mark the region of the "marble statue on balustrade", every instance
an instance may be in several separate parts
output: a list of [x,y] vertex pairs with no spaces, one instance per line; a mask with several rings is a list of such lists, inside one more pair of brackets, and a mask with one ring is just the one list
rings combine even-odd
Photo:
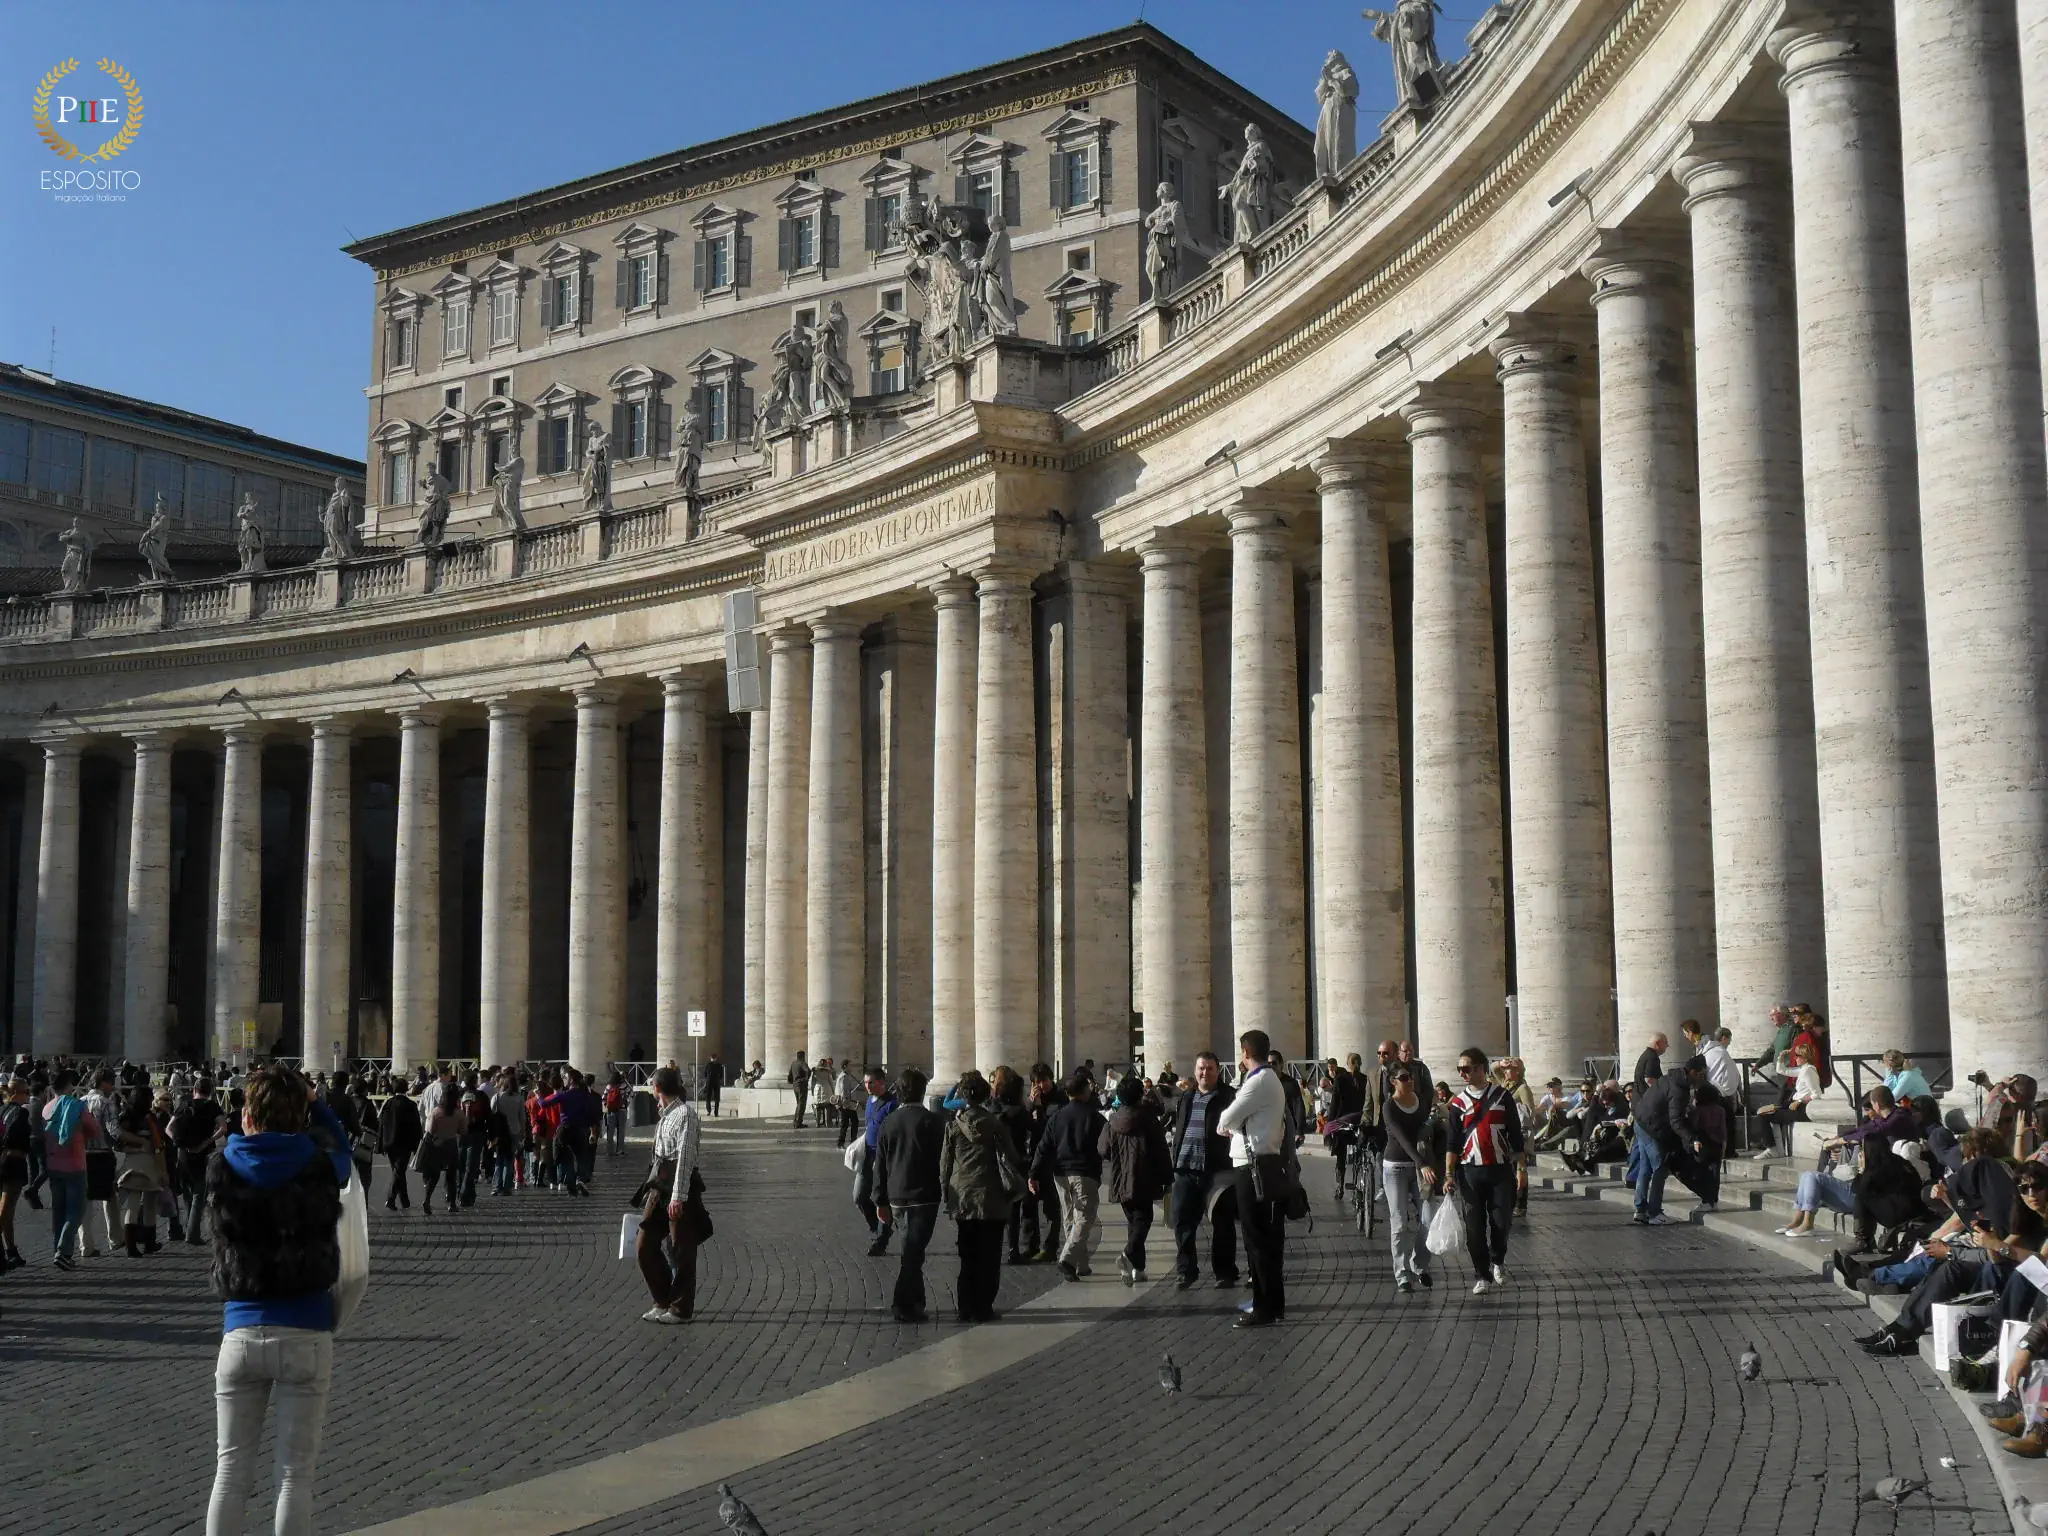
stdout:
[[688,501],[693,503],[698,495],[704,439],[702,421],[693,404],[685,403],[675,433],[672,479],[675,489]]
[[1234,243],[1248,243],[1271,223],[1274,197],[1275,169],[1270,151],[1257,124],[1248,124],[1244,131],[1246,147],[1235,170],[1219,191],[1218,197],[1228,202],[1232,220],[1232,239]]
[[1427,107],[1441,92],[1443,66],[1435,42],[1436,17],[1442,10],[1436,0],[1399,0],[1392,11],[1365,9],[1361,15],[1372,23],[1375,38],[1390,45],[1397,96],[1404,107]]
[[1359,90],[1357,76],[1341,51],[1332,49],[1327,56],[1316,88],[1318,114],[1314,145],[1314,165],[1317,177],[1335,179],[1356,154],[1356,106]]
[[522,492],[524,473],[524,458],[515,452],[498,466],[492,476],[493,498],[493,512],[504,529],[515,532],[526,531],[522,510]]
[[587,426],[581,484],[584,512],[589,513],[609,513],[612,509],[612,459],[610,434],[597,421],[590,421]]
[[795,424],[807,415],[811,407],[815,343],[811,329],[800,318],[773,343],[774,366],[771,378],[771,398],[776,404],[775,419],[770,428]]
[[1171,183],[1162,181],[1157,187],[1155,208],[1145,217],[1145,270],[1152,298],[1161,298],[1178,286],[1181,251],[1185,230],[1182,206]]
[[78,519],[74,518],[70,527],[58,536],[63,552],[60,567],[61,592],[69,594],[83,592],[89,579],[94,545],[90,535],[83,530]]
[[422,502],[418,522],[416,542],[427,549],[438,549],[442,544],[450,514],[450,481],[440,473],[437,465],[429,464],[421,479]]
[[923,335],[925,355],[935,361],[962,355],[975,336],[980,305],[968,258],[963,255],[959,238],[949,234],[935,223],[922,201],[904,227],[911,254],[905,273],[924,299],[926,317]]
[[1005,336],[1015,335],[1018,329],[1015,312],[1010,235],[1000,209],[992,209],[987,213],[988,236],[973,264],[976,297],[980,303],[978,333]]
[[235,512],[235,543],[239,561],[237,574],[247,575],[263,573],[267,568],[265,553],[265,536],[257,517],[257,512],[252,495],[246,494]]
[[175,580],[168,556],[169,515],[160,491],[155,497],[150,518],[138,540],[137,549],[149,568],[149,582],[166,583]]
[[848,327],[846,313],[837,299],[831,302],[825,321],[815,331],[812,406],[814,412],[838,415],[851,411],[852,370],[847,359],[846,336]]
[[324,542],[321,560],[329,562],[352,558],[361,552],[351,495],[345,479],[337,476],[331,493],[324,506],[321,518]]

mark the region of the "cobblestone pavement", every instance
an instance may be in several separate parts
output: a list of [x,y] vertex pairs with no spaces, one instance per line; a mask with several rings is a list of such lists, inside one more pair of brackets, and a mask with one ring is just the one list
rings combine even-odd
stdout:
[[[1847,1344],[1871,1322],[1844,1292],[1698,1229],[1634,1230],[1610,1206],[1538,1194],[1532,1220],[1517,1226],[1506,1291],[1474,1299],[1460,1258],[1428,1293],[1395,1295],[1385,1255],[1321,1205],[1315,1233],[1289,1241],[1289,1323],[1261,1334],[1228,1330],[1233,1294],[1156,1285],[1058,1351],[752,1471],[739,1484],[773,1536],[1111,1527],[1125,1532],[1554,1531],[1583,1536],[1739,1532],[2002,1533],[2010,1530],[1976,1440],[1923,1362],[1873,1362]],[[708,1134],[705,1170],[719,1233],[703,1255],[700,1325],[673,1330],[640,1325],[637,1271],[614,1258],[621,1202],[641,1169],[640,1150],[601,1174],[593,1200],[526,1194],[450,1217],[386,1216],[378,1176],[370,1298],[337,1345],[335,1394],[319,1478],[319,1531],[338,1532],[467,1497],[846,1379],[959,1330],[897,1327],[882,1312],[895,1263],[870,1259],[829,1135],[753,1125]],[[101,1258],[66,1276],[38,1266],[0,1279],[9,1479],[0,1490],[0,1531],[201,1531],[212,1458],[211,1366],[219,1330],[197,1248],[148,1259]],[[716,1493],[705,1490],[581,1529],[617,1533],[717,1531]],[[1886,1470],[1932,1477],[1938,1504],[1893,1513],[1856,1496]],[[1048,1266],[1004,1272],[1006,1309],[1057,1283]],[[935,1302],[949,1294],[955,1263],[942,1231],[927,1271]],[[1743,1387],[1733,1361],[1746,1339],[1765,1352],[1767,1380]],[[1187,1393],[1170,1403],[1155,1382],[1166,1351],[1186,1367]],[[24,1211],[24,1252],[47,1254],[48,1218]],[[1170,1234],[1154,1226],[1152,1272],[1165,1273]]]

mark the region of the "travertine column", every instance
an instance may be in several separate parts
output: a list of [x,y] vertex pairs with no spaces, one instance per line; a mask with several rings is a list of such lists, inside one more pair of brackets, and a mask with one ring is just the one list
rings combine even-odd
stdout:
[[1055,875],[1059,888],[1057,1045],[1064,1060],[1129,1061],[1131,1026],[1131,965],[1128,577],[1113,568],[1072,561],[1064,567],[1063,664],[1057,677],[1063,731],[1053,772],[1059,797]]
[[811,1061],[866,1058],[865,896],[861,692],[861,625],[839,615],[812,621],[812,672],[806,848],[806,1037]]
[[[1948,1007],[1921,560],[1904,224],[1889,4],[1866,0],[1853,11],[1795,6],[1770,46],[1783,65],[1790,134],[1800,378],[1799,398],[1828,1013],[1837,1050],[1946,1049]],[[1733,1020],[1739,1049],[1762,1047],[1766,1020]]]
[[[118,760],[111,868],[114,885],[111,901],[107,902],[105,948],[108,958],[100,991],[109,1041],[118,1041],[123,1037],[126,1006],[127,919],[126,882],[132,851],[131,829],[136,770],[131,756]],[[83,913],[83,894],[81,890],[81,915],[88,924],[92,919]]]
[[2044,368],[2048,370],[2048,0],[2018,0],[2019,44],[2026,123],[2035,296],[2039,348]]
[[1804,562],[1796,308],[1789,262],[1792,234],[1782,141],[1759,132],[1700,127],[1676,169],[1691,219],[1702,602],[1720,1017],[1733,1028],[1760,1026],[1775,1003],[1826,997],[1812,691]]
[[1261,1028],[1290,1060],[1301,1056],[1306,1044],[1306,973],[1300,725],[1293,565],[1278,518],[1269,511],[1241,505],[1229,513],[1232,561],[1229,729],[1229,875],[1233,1014],[1236,1033]]
[[402,1072],[439,1057],[441,886],[441,782],[439,714],[432,706],[418,705],[400,710],[401,735],[394,878],[391,1049],[394,1070]]
[[1591,535],[1579,407],[1576,348],[1517,315],[1492,345],[1503,390],[1508,767],[1520,1052],[1536,1079],[1582,1072],[1585,1057],[1615,1050],[1605,761]]
[[1493,615],[1485,500],[1479,466],[1479,415],[1470,394],[1454,386],[1428,385],[1402,407],[1412,451],[1413,580],[1411,641],[1417,1029],[1419,1051],[1424,1060],[1454,1062],[1456,1052],[1474,1043],[1494,1054],[1506,1051],[1504,865]]
[[947,577],[931,587],[938,607],[934,694],[932,862],[933,1052],[934,1083],[949,1086],[975,1064],[974,914],[977,635],[978,617],[973,582],[965,577]]
[[1617,1017],[1627,1038],[1696,1018],[1711,1030],[1718,1020],[1713,894],[1713,862],[1701,616],[1697,459],[1684,347],[1685,302],[1679,265],[1608,233],[1585,267],[1597,313],[1607,715]]
[[19,840],[13,935],[14,975],[13,1001],[14,1047],[32,1046],[35,988],[35,920],[40,873],[39,846],[42,802],[43,754],[38,747],[23,763],[23,799]]
[[711,759],[705,713],[705,681],[693,676],[672,673],[662,678],[664,695],[657,881],[656,993],[656,1061],[661,1064],[691,1060],[693,1047],[687,1032],[687,1013],[694,1009],[710,1013],[707,885],[710,873],[707,796]]
[[482,910],[480,956],[480,1055],[486,1063],[506,1064],[529,1056],[531,948],[531,726],[529,706],[522,701],[500,697],[489,701],[482,871]]
[[34,976],[33,1049],[38,1056],[71,1053],[75,1046],[76,1022],[81,744],[74,740],[56,738],[41,742],[44,754],[43,790],[38,851],[38,890]]
[[2048,717],[2042,708],[2048,651],[2048,470],[2044,463],[2041,360],[2034,293],[2017,22],[2013,0],[1897,0],[1898,68],[1922,534],[1953,1051],[1958,1068],[2036,1072],[2048,1048]]
[[570,1064],[585,1072],[598,1072],[624,1057],[627,1042],[624,1003],[626,918],[619,693],[612,685],[589,685],[576,689],[576,753],[573,784],[569,901],[568,1026]]
[[313,722],[307,807],[307,843],[302,924],[302,1058],[308,1071],[332,1071],[336,1045],[346,1052],[349,1038],[352,887],[351,731],[348,721],[322,718]]
[[214,941],[214,1034],[224,1055],[242,1048],[244,1025],[256,1023],[260,974],[262,808],[262,735],[259,727],[251,724],[225,727],[221,780]]
[[[767,836],[770,783],[769,767],[770,717],[766,706],[745,715],[748,736],[743,953],[743,1057],[741,1071],[757,1060],[767,1063],[765,983]],[[771,683],[772,674],[763,678],[764,698]]]
[[977,571],[979,618],[975,723],[973,926],[974,1064],[986,1072],[1001,1064],[1026,1072],[1039,1050],[1039,868],[1032,572],[1028,567],[997,563]]
[[169,960],[172,735],[151,731],[134,737],[133,779],[125,897],[126,913],[122,1051],[133,1062],[155,1062],[165,1059]]
[[928,1070],[932,1061],[932,912],[931,821],[933,808],[935,627],[929,615],[914,609],[893,615],[885,633],[873,682],[875,781],[868,791],[872,804],[869,933],[869,1059],[891,1066],[912,1065]]
[[790,626],[772,633],[769,726],[769,779],[764,964],[765,1023],[767,1082],[781,1083],[796,1052],[807,1049],[807,922],[809,757],[812,671],[808,630]]
[[1140,908],[1145,1054],[1152,1071],[1170,1061],[1184,1075],[1191,1075],[1195,1054],[1212,1048],[1208,766],[1198,552],[1191,545],[1155,533],[1142,551],[1143,632],[1140,737]]

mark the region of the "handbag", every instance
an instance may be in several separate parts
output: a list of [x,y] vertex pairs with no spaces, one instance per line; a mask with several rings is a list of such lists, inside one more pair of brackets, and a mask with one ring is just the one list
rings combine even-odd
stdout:
[[358,1176],[351,1178],[341,1191],[341,1209],[337,1224],[337,1242],[340,1263],[337,1278],[331,1289],[335,1329],[339,1329],[348,1321],[362,1300],[369,1280],[369,1242],[367,1204],[362,1178]]
[[693,1168],[683,1215],[692,1222],[697,1243],[700,1245],[710,1240],[715,1230],[711,1216],[703,1201],[705,1186],[699,1170]]
[[117,1198],[117,1185],[118,1155],[111,1149],[87,1149],[85,1154],[86,1198],[90,1201],[111,1201]]

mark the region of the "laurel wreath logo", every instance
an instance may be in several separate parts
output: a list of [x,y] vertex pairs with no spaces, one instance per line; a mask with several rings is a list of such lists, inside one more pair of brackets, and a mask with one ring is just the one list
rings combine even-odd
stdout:
[[99,59],[98,68],[121,85],[126,101],[126,120],[118,134],[97,150],[83,151],[55,129],[49,119],[48,101],[54,86],[79,67],[78,59],[66,60],[42,77],[33,98],[33,117],[38,135],[53,152],[66,159],[103,162],[112,160],[129,147],[137,136],[143,119],[144,99],[131,74],[110,58]]

